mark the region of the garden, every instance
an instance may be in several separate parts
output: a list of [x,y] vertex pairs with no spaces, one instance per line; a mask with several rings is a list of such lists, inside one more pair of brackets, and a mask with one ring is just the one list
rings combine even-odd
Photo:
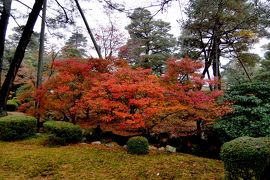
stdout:
[[[270,57],[269,28],[270,6],[266,1],[196,0],[189,1],[163,0],[155,0],[135,2],[128,1],[100,0],[83,1],[43,0],[22,1],[16,0],[2,0],[0,6],[0,179],[191,179],[270,180]],[[35,23],[41,21],[40,31],[36,30]]]
[[[254,178],[261,179],[268,179],[270,150],[268,104],[270,97],[270,87],[260,82],[249,83],[235,86],[225,93],[219,90],[210,91],[202,89],[204,84],[217,83],[203,80],[199,76],[200,63],[188,58],[168,61],[166,74],[161,77],[154,75],[147,69],[132,69],[123,60],[81,59],[71,59],[58,61],[54,63],[56,74],[48,79],[38,91],[28,85],[17,90],[16,97],[7,102],[10,110],[18,110],[24,113],[20,115],[10,115],[0,118],[0,122],[1,156],[1,163],[3,174],[7,174],[11,170],[16,172],[2,176],[30,178],[38,177],[47,178],[64,178],[71,175],[64,174],[63,166],[69,168],[66,173],[73,173],[75,168],[81,169],[70,177],[82,171],[82,178],[89,176],[95,178],[105,177],[110,178],[149,178],[172,179],[176,178],[197,179],[201,178],[220,179],[224,177],[233,178],[238,177],[250,179]],[[93,166],[97,166],[96,171],[102,173],[84,172]],[[122,171],[123,167],[124,174],[112,175],[111,169]],[[179,77],[189,74],[189,77],[179,82]],[[37,99],[39,103],[38,109],[34,106]],[[29,168],[25,163],[30,162]],[[43,159],[40,163],[39,158]]]

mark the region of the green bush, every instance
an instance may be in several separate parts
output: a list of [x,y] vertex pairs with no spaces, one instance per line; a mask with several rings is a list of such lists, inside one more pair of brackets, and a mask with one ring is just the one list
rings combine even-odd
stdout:
[[137,155],[143,154],[147,154],[149,151],[149,145],[148,140],[144,137],[138,136],[137,136],[130,138],[127,142],[127,144],[128,152],[132,154],[139,154]]
[[22,139],[35,135],[37,127],[37,122],[36,118],[28,116],[24,116],[20,115],[22,116],[7,116],[0,118],[0,140],[8,141],[11,140]]
[[48,121],[43,124],[45,132],[48,132],[52,134],[51,139],[52,140],[56,142],[59,142],[61,146],[62,145],[72,143],[76,143],[82,140],[82,131],[80,127],[80,126],[72,124],[72,123],[61,121]]
[[247,137],[242,137],[238,138],[226,143],[222,146],[220,155],[223,162],[224,162],[224,166],[226,171],[226,179],[265,179],[270,178],[268,173],[270,172],[270,137],[266,137],[256,138],[249,137],[245,136]]
[[236,138],[244,136],[257,137],[261,137],[270,136],[270,84],[266,84],[261,82],[253,82],[239,85],[232,87],[226,93],[225,99],[228,101],[233,102],[233,112],[229,114],[221,119],[215,122],[213,126],[215,132],[217,132],[222,142],[226,142]]
[[6,110],[9,111],[16,111],[18,107],[18,104],[16,100],[14,99],[10,100],[8,100],[6,106]]

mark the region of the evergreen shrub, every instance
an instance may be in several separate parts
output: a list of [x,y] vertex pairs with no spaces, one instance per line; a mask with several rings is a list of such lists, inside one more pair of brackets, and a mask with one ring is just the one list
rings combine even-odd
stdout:
[[222,146],[220,154],[226,171],[226,179],[265,179],[270,178],[269,174],[270,170],[270,137],[266,137],[254,138],[245,136],[238,138],[226,143]]
[[214,131],[216,131],[222,142],[226,142],[232,140],[236,138],[245,136],[254,137],[261,137],[270,136],[270,85],[263,82],[252,82],[233,86],[226,92],[225,96],[225,100],[233,103],[233,111],[229,114],[216,121],[213,126]]
[[148,141],[145,137],[139,136],[134,136],[136,137],[131,137],[127,142],[127,144],[128,152],[132,154],[139,154],[137,155],[143,154],[147,154],[149,151],[149,145]]
[[80,127],[80,126],[72,124],[72,123],[61,121],[47,121],[43,124],[45,132],[47,132],[51,134],[53,136],[49,136],[49,141],[50,139],[56,142],[59,142],[61,146],[62,145],[72,143],[76,143],[82,140],[82,131]]
[[16,111],[18,107],[18,102],[17,104],[16,100],[12,99],[13,100],[8,100],[6,106],[6,110],[9,111]]
[[21,116],[10,115],[12,116],[8,116],[2,117],[0,119],[0,140],[8,141],[11,140],[23,139],[31,136],[35,135],[37,127],[37,119],[33,117],[29,116],[19,115]]

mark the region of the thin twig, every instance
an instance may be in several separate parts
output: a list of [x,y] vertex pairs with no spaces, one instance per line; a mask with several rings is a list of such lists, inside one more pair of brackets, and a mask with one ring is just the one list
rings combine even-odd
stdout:
[[58,1],[59,0],[55,0],[55,1],[58,5],[63,11],[65,15],[66,21],[67,24],[69,20],[66,10],[67,9],[63,7]]

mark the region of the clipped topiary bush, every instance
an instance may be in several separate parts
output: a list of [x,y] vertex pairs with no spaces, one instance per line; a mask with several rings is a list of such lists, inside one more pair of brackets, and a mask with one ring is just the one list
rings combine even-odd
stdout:
[[6,106],[6,110],[9,111],[16,111],[18,107],[18,104],[16,100],[14,99],[10,100],[8,100]]
[[148,141],[145,137],[139,136],[134,136],[136,137],[131,137],[127,142],[127,144],[128,152],[132,154],[139,154],[137,155],[143,154],[147,154],[149,151],[149,145]]
[[269,176],[270,168],[270,137],[266,137],[256,138],[249,137],[245,136],[247,137],[242,137],[238,138],[226,143],[222,146],[220,155],[223,162],[224,162],[224,166],[226,171],[226,179],[266,179],[270,178]]
[[61,121],[48,121],[43,124],[45,132],[48,132],[52,134],[53,136],[50,137],[52,141],[59,142],[61,142],[58,144],[62,145],[72,143],[76,143],[82,140],[82,131],[80,127],[80,126],[72,124],[72,123]]
[[14,115],[10,116],[0,117],[0,140],[8,141],[11,140],[23,139],[31,136],[35,135],[37,127],[37,119],[33,117],[29,116],[22,116],[24,115],[17,116]]

